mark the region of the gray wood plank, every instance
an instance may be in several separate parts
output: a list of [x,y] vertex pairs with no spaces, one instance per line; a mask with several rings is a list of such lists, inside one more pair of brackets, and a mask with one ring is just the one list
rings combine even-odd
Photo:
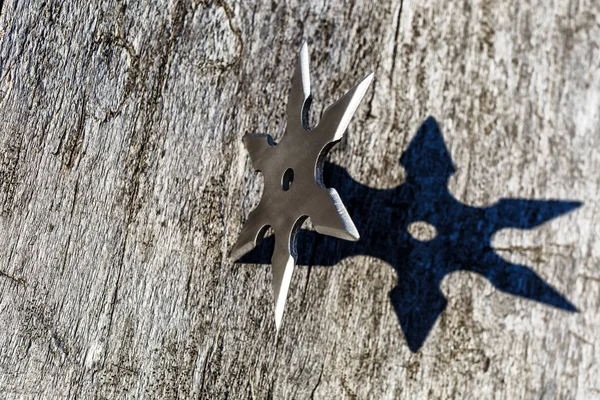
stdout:
[[[499,398],[600,398],[600,244],[599,171],[600,125],[600,3],[591,1],[427,2],[246,2],[26,1],[0,1],[0,392],[7,398]],[[312,120],[370,71],[376,75],[343,140],[332,150],[329,160],[338,166],[331,182],[358,211],[363,203],[377,205],[353,215],[369,245],[359,249],[306,234],[311,249],[294,272],[281,332],[275,334],[269,265],[229,261],[228,254],[250,210],[258,203],[263,188],[240,138],[247,132],[283,135],[287,97],[301,41],[309,42],[313,94]],[[403,208],[380,208],[384,194],[398,187],[409,188],[411,172],[437,157],[425,152],[404,169],[398,161],[418,139],[417,131],[430,115],[434,117],[455,169],[447,191],[460,203],[476,208],[491,207],[503,198],[582,201],[570,212],[530,205],[543,224],[532,229],[490,230],[491,242],[486,246],[481,228],[472,232],[473,248],[488,251],[478,267],[484,267],[492,254],[533,271],[579,312],[569,312],[566,305],[518,275],[489,276],[462,270],[442,275],[438,258],[448,255],[390,239],[407,227],[381,232],[382,216]],[[413,271],[399,282],[402,296],[413,293],[416,303],[401,303],[399,310],[414,310],[419,300],[432,307],[424,276],[416,274],[416,256],[422,256],[423,274],[435,273],[448,304],[430,328],[418,332],[419,318],[404,323],[423,343],[411,350],[388,293],[396,286],[398,273]],[[505,203],[494,221],[522,216],[524,203]],[[458,217],[443,206],[435,214],[442,224]],[[540,302],[502,292],[502,288],[522,291]],[[383,257],[390,252],[399,272]],[[469,253],[469,246],[461,246],[457,258]],[[427,169],[439,178],[444,170]],[[422,312],[423,321],[435,314]]]

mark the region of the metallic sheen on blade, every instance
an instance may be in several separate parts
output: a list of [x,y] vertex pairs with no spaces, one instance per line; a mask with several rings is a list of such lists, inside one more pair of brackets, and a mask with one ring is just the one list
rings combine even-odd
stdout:
[[276,328],[280,328],[285,303],[296,259],[295,236],[305,218],[310,217],[316,232],[348,240],[358,241],[359,235],[336,190],[323,185],[321,168],[322,158],[333,145],[341,139],[352,117],[372,80],[373,74],[369,75],[337,101],[325,110],[317,127],[311,130],[308,125],[308,111],[311,103],[308,48],[305,42],[301,49],[300,60],[295,72],[287,108],[288,117],[286,131],[280,142],[275,144],[271,136],[267,135],[246,134],[243,139],[255,169],[264,174],[264,190],[260,203],[250,214],[230,257],[237,260],[260,242],[269,228],[273,229],[275,236],[275,247],[272,259]]

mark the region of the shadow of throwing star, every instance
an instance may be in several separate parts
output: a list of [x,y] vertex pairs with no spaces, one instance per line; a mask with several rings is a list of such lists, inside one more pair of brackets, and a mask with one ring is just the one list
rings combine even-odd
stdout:
[[[577,311],[575,306],[526,266],[509,263],[496,254],[491,245],[492,235],[505,228],[531,229],[579,207],[583,203],[574,201],[502,199],[490,207],[471,207],[461,203],[449,192],[447,184],[455,169],[436,121],[430,116],[420,128],[399,161],[407,173],[406,181],[398,187],[387,189],[374,189],[353,180],[343,168],[329,163],[325,168],[325,180],[338,190],[361,236],[359,242],[349,242],[303,230],[298,237],[298,265],[321,266],[333,266],[346,257],[357,255],[366,255],[379,258],[393,266],[398,276],[397,285],[390,291],[389,295],[410,350],[416,352],[423,344],[438,317],[446,307],[447,301],[440,290],[440,284],[446,275],[459,270],[475,272],[485,277],[500,291],[536,301],[572,312]],[[259,246],[238,261],[244,263],[269,263],[273,247],[273,237],[268,237]],[[426,242],[413,238],[408,230],[409,225],[419,221],[435,226],[438,235]]]

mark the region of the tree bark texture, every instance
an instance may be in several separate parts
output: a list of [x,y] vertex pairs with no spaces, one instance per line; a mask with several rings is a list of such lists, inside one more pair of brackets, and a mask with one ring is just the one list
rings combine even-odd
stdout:
[[[0,398],[103,398],[398,399],[493,398],[600,399],[600,2],[589,0],[432,1],[350,2],[289,0],[285,2],[76,0],[0,0]],[[311,235],[292,278],[282,329],[276,334],[268,257],[235,263],[228,256],[249,213],[261,198],[262,177],[254,172],[241,137],[246,133],[269,133],[277,139],[284,133],[287,96],[303,39],[310,45],[313,100],[310,118],[314,125],[324,109],[371,71],[376,75],[343,140],[330,152],[331,186],[338,188],[367,245],[359,249]],[[449,257],[450,248],[433,248],[390,238],[406,228],[399,204],[412,207],[416,202],[387,203],[380,197],[409,182],[412,173],[445,175],[448,196],[469,209],[472,245],[456,245],[457,257]],[[442,225],[462,229],[460,216],[436,202],[437,234],[448,243],[459,243]],[[473,268],[461,262],[471,248],[507,267],[503,272]],[[513,223],[484,231],[491,211]],[[426,275],[441,294],[422,283]],[[417,237],[426,226],[411,227]],[[428,139],[416,146],[420,131]],[[541,201],[502,202],[509,198]],[[550,203],[550,199],[583,203]]]

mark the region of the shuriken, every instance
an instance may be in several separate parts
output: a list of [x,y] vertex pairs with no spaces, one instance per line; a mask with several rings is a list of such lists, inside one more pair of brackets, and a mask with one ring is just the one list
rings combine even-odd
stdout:
[[288,120],[285,134],[277,145],[270,135],[246,134],[243,140],[250,155],[254,168],[264,174],[264,190],[259,205],[250,213],[230,257],[237,259],[252,249],[264,236],[269,227],[273,229],[275,237],[275,245],[272,255],[273,285],[275,301],[275,315],[276,329],[280,328],[285,302],[297,255],[295,241],[297,232],[305,219],[310,218],[317,232],[343,239],[355,241],[359,239],[358,232],[335,189],[327,189],[322,180],[323,157],[330,148],[341,139],[372,79],[372,73],[325,110],[317,127],[311,130],[308,123],[308,112],[311,103],[308,48],[305,42],[301,48],[299,64],[296,68],[287,107]]
[[[472,207],[459,202],[448,190],[448,181],[455,171],[452,160],[436,121],[430,117],[421,127],[399,160],[406,172],[406,181],[398,187],[387,189],[371,188],[353,180],[343,168],[333,165],[325,165],[325,178],[335,185],[362,235],[358,242],[349,243],[303,231],[298,235],[299,265],[332,266],[345,258],[356,255],[367,255],[381,259],[394,267],[398,275],[397,286],[390,291],[389,296],[410,350],[416,352],[422,345],[437,319],[446,307],[447,301],[440,290],[440,284],[446,275],[459,270],[475,272],[485,277],[500,291],[536,301],[569,311],[577,311],[575,306],[528,267],[507,262],[495,253],[491,243],[494,233],[506,228],[531,229],[579,207],[582,203],[575,201],[514,199],[503,199],[488,207]],[[429,241],[420,241],[412,237],[407,230],[410,223],[424,221],[436,227],[437,236]],[[264,251],[268,251],[272,245],[269,237],[263,245],[239,260],[245,263],[265,263]],[[328,253],[313,250],[327,247]]]

